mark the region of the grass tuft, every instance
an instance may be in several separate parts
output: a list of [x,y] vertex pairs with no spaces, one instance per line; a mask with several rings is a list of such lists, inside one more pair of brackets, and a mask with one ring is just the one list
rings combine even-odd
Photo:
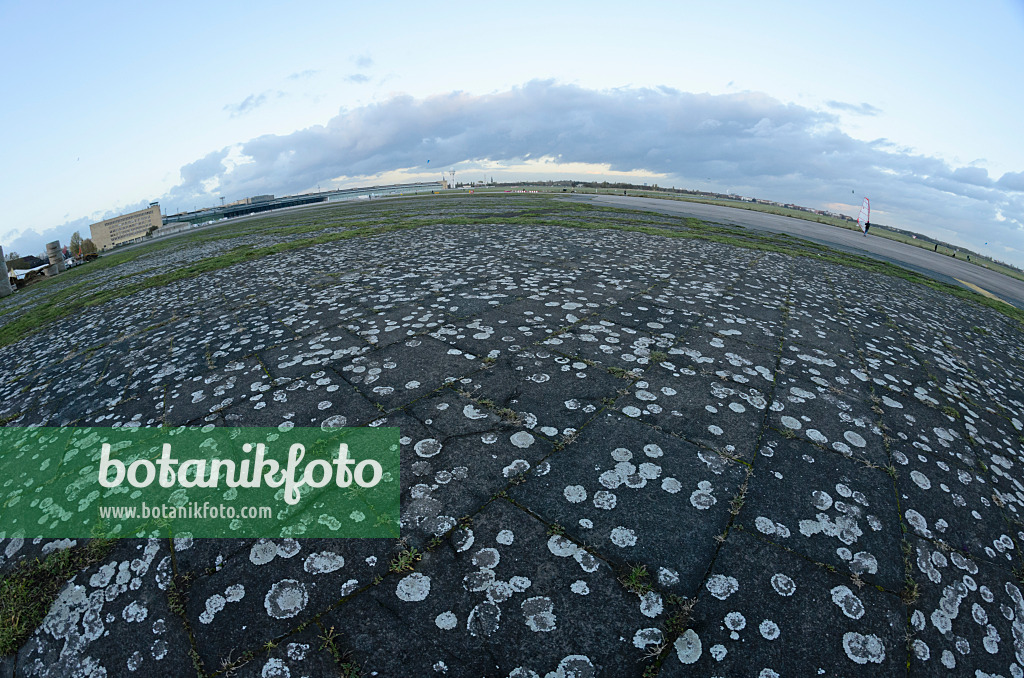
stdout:
[[53,551],[45,557],[22,562],[0,581],[0,657],[15,653],[35,630],[44,618],[66,583],[78,572],[104,559],[111,549],[116,540],[110,539],[90,539],[84,544],[68,549]]

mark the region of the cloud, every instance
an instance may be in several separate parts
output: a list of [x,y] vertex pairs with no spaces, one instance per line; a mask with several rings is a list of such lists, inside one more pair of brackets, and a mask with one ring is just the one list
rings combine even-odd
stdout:
[[356,73],[357,74],[350,75],[344,78],[346,81],[360,84],[365,83],[370,81],[370,77],[364,74]]
[[862,103],[858,105],[836,101],[829,101],[825,104],[831,108],[842,111],[862,115],[871,116],[875,116],[881,113],[881,110],[867,103]]
[[374,63],[373,59],[367,55],[361,55],[355,59],[355,63],[358,68],[363,69],[370,68]]
[[894,226],[945,237],[962,246],[983,249],[1024,266],[1024,172],[1005,174],[996,182],[980,167],[955,168],[938,159],[914,154],[882,140],[867,142],[854,139],[841,131],[836,114],[783,103],[763,93],[696,94],[668,88],[630,88],[602,91],[538,80],[505,92],[477,95],[456,92],[419,99],[403,95],[342,112],[325,123],[283,135],[266,135],[212,152],[181,168],[181,182],[160,200],[167,205],[216,204],[219,195],[240,197],[269,193],[280,195],[311,190],[319,184],[366,182],[385,174],[427,175],[426,160],[434,167],[495,168],[544,159],[545,172],[588,165],[606,167],[608,172],[659,175],[658,184],[711,188],[814,207],[871,197],[873,206]]
[[[241,103],[225,105],[224,110],[229,112],[232,118],[240,116],[250,112],[263,105],[272,97],[279,97],[283,96],[283,92],[277,91],[267,91],[262,93],[249,95]],[[311,73],[314,71],[307,71],[303,73]]]
[[1009,172],[1004,174],[997,183],[998,186],[1006,190],[1024,192],[1024,172]]
[[319,73],[319,71],[314,69],[307,69],[302,71],[290,74],[287,78],[289,80],[299,80],[308,78]]

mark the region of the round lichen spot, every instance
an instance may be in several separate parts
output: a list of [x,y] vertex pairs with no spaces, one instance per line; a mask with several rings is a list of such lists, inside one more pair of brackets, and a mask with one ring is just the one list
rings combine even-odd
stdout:
[[796,584],[791,578],[786,575],[781,573],[777,573],[771,577],[771,583],[774,590],[781,596],[787,597],[792,596],[796,589]]
[[880,664],[885,658],[885,651],[881,640],[875,634],[864,635],[854,632],[846,632],[843,637],[843,647],[848,657],[857,664],[875,663]]
[[759,626],[759,633],[767,640],[774,640],[778,638],[780,634],[780,630],[777,624],[770,620],[763,620]]
[[300,613],[306,606],[308,602],[308,594],[304,584],[292,579],[285,579],[274,584],[266,595],[264,603],[268,615],[277,619],[285,619],[293,617]]
[[862,448],[866,446],[866,442],[864,438],[859,434],[853,431],[846,431],[844,434],[844,438],[852,445],[859,448]]
[[563,494],[567,501],[575,504],[580,503],[586,500],[588,495],[585,489],[582,485],[572,485],[565,487]]
[[456,627],[457,623],[457,616],[451,611],[445,611],[435,617],[435,623],[438,628],[444,630],[450,630]]
[[621,548],[631,547],[635,545],[637,541],[636,533],[631,529],[619,526],[612,530],[610,536],[612,543]]
[[442,450],[442,444],[437,440],[432,438],[428,438],[415,443],[414,450],[417,455],[422,458],[430,458],[436,456]]
[[525,431],[520,431],[509,437],[512,444],[518,448],[523,449],[530,447],[534,443],[535,439],[531,434]]
[[789,429],[796,430],[800,430],[802,426],[801,422],[793,417],[787,415],[781,417],[781,423]]
[[400,580],[396,588],[396,596],[403,601],[412,602],[416,602],[424,600],[429,594],[430,590],[430,578],[420,573],[413,573]]
[[717,574],[709,578],[705,585],[706,589],[716,598],[720,600],[725,600],[739,589],[738,581],[733,577]]
[[702,644],[700,639],[694,630],[688,629],[675,641],[674,646],[677,656],[681,663],[688,665],[693,664],[698,660],[702,652]]

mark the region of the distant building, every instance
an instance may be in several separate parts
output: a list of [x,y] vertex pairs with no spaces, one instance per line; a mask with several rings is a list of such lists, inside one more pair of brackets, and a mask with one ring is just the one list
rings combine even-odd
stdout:
[[139,241],[152,231],[161,227],[162,221],[159,204],[154,204],[149,208],[96,223],[90,226],[92,241],[99,250],[106,250],[118,245]]

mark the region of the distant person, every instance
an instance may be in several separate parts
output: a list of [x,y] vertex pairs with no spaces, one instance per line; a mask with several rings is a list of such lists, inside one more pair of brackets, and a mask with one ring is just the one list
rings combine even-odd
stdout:
[[869,229],[870,229],[871,225],[870,221],[866,221],[865,224],[864,233],[864,237],[867,237]]
[[937,252],[937,244],[935,244],[934,251]]

